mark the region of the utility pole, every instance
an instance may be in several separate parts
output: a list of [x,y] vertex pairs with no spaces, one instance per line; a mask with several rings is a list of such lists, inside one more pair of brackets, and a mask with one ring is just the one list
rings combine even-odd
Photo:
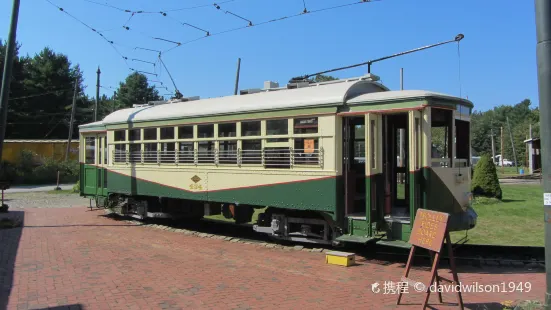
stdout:
[[502,170],[502,174],[504,174],[504,170],[503,159],[504,158],[503,151],[503,128],[501,125],[501,153],[500,157]]
[[237,95],[238,93],[238,88],[240,72],[240,66],[241,60],[242,59],[238,58],[237,69],[236,78],[235,82],[234,95]]
[[403,68],[401,68],[400,71],[400,90],[401,90],[405,89],[403,87]]
[[536,50],[537,56],[539,98],[540,120],[540,125],[542,172],[544,199],[545,242],[546,289],[545,304],[546,309],[551,309],[551,151],[551,90],[549,86],[551,83],[551,2],[548,0],[535,0],[537,44]]
[[74,92],[72,106],[70,122],[69,128],[69,132],[67,145],[65,157],[65,162],[66,160],[67,162],[69,153],[71,140],[72,139],[74,118],[76,107],[77,92],[78,80],[78,76],[75,80]]
[[3,71],[2,84],[0,91],[0,110],[2,119],[0,125],[1,129],[0,138],[0,161],[2,158],[3,145],[7,123],[7,119],[8,103],[13,64],[14,60],[16,43],[16,37],[20,0],[14,0],[13,4],[10,27],[7,44],[6,45],[6,53]]
[[[70,146],[72,134],[73,124],[74,115],[76,108],[76,99],[78,82],[78,78],[79,77],[75,78],[74,92],[73,99],[69,129],[69,133],[66,151],[65,156],[65,161],[69,160],[68,159],[68,155],[70,150]],[[57,174],[57,184],[54,190],[61,190],[60,185],[59,187],[60,177],[60,173],[58,169]]]
[[99,96],[100,80],[100,76],[101,72],[99,67],[98,65],[97,76],[96,91],[96,95],[94,111],[94,122],[98,121],[97,120],[98,108]]
[[116,97],[117,93],[118,92],[114,91],[112,103],[111,109],[111,113],[114,112],[115,104]]
[[495,147],[494,140],[493,127],[491,130],[491,139],[492,155],[492,163],[495,164]]
[[[399,133],[399,151],[400,163],[400,167],[404,167],[404,130],[400,128]],[[400,90],[403,90],[403,68],[401,68],[400,71]],[[400,183],[404,183],[405,182],[403,174],[400,174]]]
[[518,165],[517,158],[515,150],[514,142],[511,130],[508,116],[506,117],[508,129],[511,141],[513,153],[513,158],[515,162],[515,165],[517,173],[518,175]]

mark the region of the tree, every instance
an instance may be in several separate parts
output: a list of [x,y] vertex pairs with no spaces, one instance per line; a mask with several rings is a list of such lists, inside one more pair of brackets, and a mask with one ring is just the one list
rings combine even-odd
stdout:
[[484,154],[476,165],[474,172],[474,176],[472,182],[472,191],[473,195],[493,198],[502,199],[502,192],[497,174],[496,168],[492,160],[490,155]]
[[525,157],[526,146],[524,140],[528,137],[530,124],[532,127],[532,132],[534,137],[539,136],[539,109],[530,109],[531,104],[530,100],[526,99],[515,105],[503,105],[494,107],[493,109],[485,112],[475,111],[471,116],[472,150],[477,153],[487,153],[491,154],[491,141],[490,137],[493,130],[496,151],[496,155],[501,153],[501,126],[503,129],[503,152],[504,157],[510,160],[514,160],[513,150],[509,133],[509,127],[507,123],[507,118],[509,118],[509,123],[514,143],[517,159],[521,165]]
[[[39,139],[50,138],[67,138],[70,110],[72,102],[75,79],[78,78],[77,95],[83,96],[82,73],[78,65],[72,66],[67,56],[53,51],[49,48],[45,48],[33,57],[25,60],[23,68],[24,76],[17,81],[23,86],[24,96],[11,97],[8,113],[9,119],[5,135],[9,138]],[[76,138],[79,131],[74,130]]]
[[337,80],[339,79],[332,76],[320,74],[317,74],[315,78],[308,80],[312,83],[317,83],[329,81]]
[[115,110],[122,108],[132,107],[133,104],[145,103],[149,101],[162,100],[157,91],[155,86],[149,86],[146,75],[136,72],[135,72],[127,76],[125,82],[121,82],[118,88],[114,106]]

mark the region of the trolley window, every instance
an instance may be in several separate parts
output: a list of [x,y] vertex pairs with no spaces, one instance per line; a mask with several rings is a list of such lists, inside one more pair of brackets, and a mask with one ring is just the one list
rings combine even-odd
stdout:
[[160,138],[161,140],[165,140],[174,139],[174,131],[175,133],[174,127],[162,127],[164,128],[160,128]]
[[267,120],[266,123],[266,135],[287,135],[288,133],[288,119],[280,119],[278,120]]
[[220,141],[219,144],[219,160],[221,164],[236,164],[237,162],[237,141]]
[[311,134],[318,133],[318,118],[316,117],[311,117],[309,118],[300,118],[294,119],[294,133],[297,134]]
[[261,134],[261,122],[259,121],[247,121],[245,122],[241,122],[241,136],[260,136]]
[[179,163],[194,163],[194,143],[192,142],[180,142],[179,145],[179,152],[178,156],[179,160],[178,159]]
[[294,163],[297,165],[315,165],[319,164],[319,143],[317,138],[295,138],[294,141]]
[[172,142],[167,143],[165,142],[166,143],[161,143],[160,162],[163,163],[174,163],[175,161],[175,144],[176,143]]
[[128,139],[130,141],[136,141],[141,139],[140,129],[133,129],[128,131],[129,136]]
[[108,148],[107,137],[106,135],[103,139],[104,144],[103,147],[104,152],[103,153],[103,162],[105,165],[109,162],[107,160],[108,152]]
[[95,164],[96,144],[96,142],[95,137],[86,137],[85,140],[85,164]]
[[431,118],[431,122],[432,164],[433,167],[451,167],[451,159],[453,158],[452,151],[452,146],[453,114],[451,110],[432,108]]
[[193,137],[193,126],[181,126],[179,127],[178,128],[178,138],[181,139],[192,139]]
[[125,141],[126,136],[125,138],[126,131],[124,130],[118,130],[114,131],[114,141]]
[[125,163],[126,161],[126,144],[115,144],[114,158],[113,158],[115,163]]
[[236,135],[236,123],[224,123],[218,125],[218,136],[221,137],[235,137]]
[[214,163],[215,158],[214,149],[214,142],[212,141],[204,141],[198,143],[198,162],[201,163]]
[[260,164],[262,163],[261,140],[243,140],[242,143],[242,160],[243,164]]
[[156,163],[157,161],[157,154],[158,156],[157,147],[157,143],[145,143],[144,146],[144,162],[149,163]]
[[155,128],[147,128],[145,129],[144,130],[144,136],[143,140],[157,140],[157,129]]
[[469,157],[470,153],[469,149],[470,135],[470,126],[469,122],[455,119],[456,133],[456,158],[461,160],[462,166],[469,166],[470,162]]
[[210,124],[206,125],[198,125],[198,138],[210,138],[214,137],[214,124]]

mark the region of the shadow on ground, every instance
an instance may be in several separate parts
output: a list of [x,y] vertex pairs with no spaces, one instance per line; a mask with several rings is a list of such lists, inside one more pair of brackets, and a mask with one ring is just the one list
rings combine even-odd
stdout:
[[53,307],[41,308],[33,309],[36,310],[47,310],[45,309],[52,310],[85,310],[86,308],[80,304],[73,304],[69,305],[57,306]]
[[[0,229],[0,305],[0,309],[7,309],[8,302],[13,287],[15,263],[23,227],[16,227],[14,228],[10,228]],[[9,211],[4,214],[0,214],[2,218],[7,217],[11,219],[16,218],[24,224],[24,211]]]

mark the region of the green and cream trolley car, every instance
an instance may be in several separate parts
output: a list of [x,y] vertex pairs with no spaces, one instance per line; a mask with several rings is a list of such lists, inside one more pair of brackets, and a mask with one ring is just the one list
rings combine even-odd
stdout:
[[264,88],[244,90],[238,95],[207,99],[187,98],[156,102],[116,111],[97,122],[80,126],[81,196],[89,197],[102,206],[118,203],[121,213],[139,218],[160,217],[199,219],[205,216],[222,214],[238,223],[248,223],[257,209],[258,219],[253,226],[255,231],[290,241],[325,243],[408,240],[416,209],[423,208],[450,213],[450,231],[468,230],[475,227],[477,216],[471,207],[470,130],[471,102],[460,98],[426,91],[392,91],[378,82],[378,77],[370,74],[362,77],[319,83],[291,83],[283,87],[267,81]]

